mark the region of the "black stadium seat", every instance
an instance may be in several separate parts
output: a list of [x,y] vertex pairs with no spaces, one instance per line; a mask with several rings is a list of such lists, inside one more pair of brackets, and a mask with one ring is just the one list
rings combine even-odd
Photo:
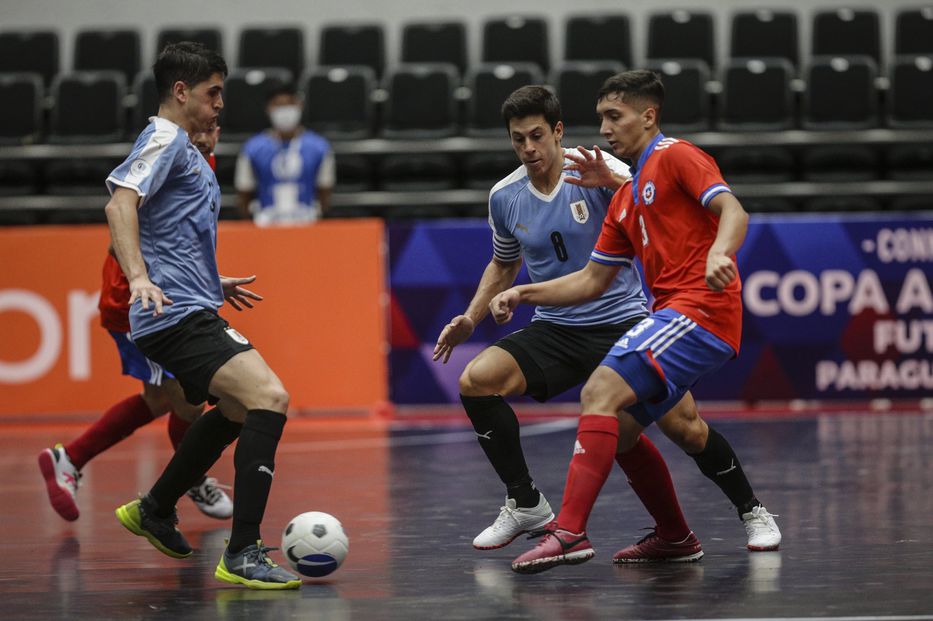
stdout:
[[555,69],[549,82],[556,90],[561,103],[562,113],[566,134],[583,134],[589,136],[597,136],[599,129],[599,121],[596,115],[596,95],[607,78],[625,69],[621,63],[609,61],[567,61]]
[[385,66],[385,38],[384,27],[380,24],[332,24],[321,28],[318,64],[328,66],[362,65],[370,67],[376,75],[377,79],[381,79]]
[[896,55],[933,54],[933,7],[929,6],[920,9],[902,10],[897,13],[895,31],[895,44],[894,49]]
[[100,29],[98,30],[85,30],[77,33],[74,48],[74,70],[79,71],[91,71],[112,70],[119,71],[128,85],[140,71],[140,35],[136,29]]
[[371,96],[376,84],[375,74],[371,66],[350,66],[338,67],[317,67],[308,71],[302,79],[300,87],[304,94],[304,122],[307,127],[330,138],[345,139],[364,138],[371,135],[373,128],[373,106]]
[[123,100],[126,88],[122,73],[115,71],[61,73],[53,83],[52,90],[55,103],[51,117],[50,141],[58,143],[113,142],[122,140],[124,127]]
[[793,127],[795,118],[794,95],[790,88],[790,83],[794,70],[789,61],[781,58],[730,59],[723,71],[723,86],[720,128],[730,130],[785,130]]
[[42,76],[36,73],[0,73],[0,145],[18,145],[34,143],[40,138],[42,131],[44,92]]
[[623,14],[607,14],[603,15],[578,15],[568,18],[565,28],[565,61],[614,61],[627,67],[632,65],[632,50],[630,20],[628,16]]
[[891,64],[889,71],[891,84],[888,95],[888,124],[893,127],[933,127],[933,56],[897,56]]
[[158,114],[159,104],[159,99],[155,83],[154,73],[149,69],[140,71],[133,83],[133,91],[136,97],[132,115],[132,126],[128,128],[128,132],[132,138],[147,125],[150,117]]
[[203,28],[175,27],[170,28],[164,28],[160,30],[157,36],[157,43],[155,53],[158,54],[166,45],[183,41],[190,41],[200,43],[206,47],[223,54],[222,35],[220,29],[207,27]]
[[712,15],[707,12],[676,10],[668,13],[654,13],[649,17],[648,30],[648,47],[647,58],[653,60],[676,59],[694,59],[704,61],[707,67],[711,69],[715,67],[714,43],[714,31]]
[[445,63],[427,63],[423,64],[404,64],[396,66],[386,77],[383,88],[389,93],[384,109],[382,133],[387,138],[429,138],[450,136],[456,134],[458,121],[454,92],[459,82],[458,71],[454,65]]
[[855,10],[847,8],[842,8],[834,10],[820,11],[814,13],[812,33],[812,56],[841,56],[862,55],[871,57],[876,63],[880,63],[881,48],[879,16],[874,10],[864,9]]
[[256,27],[254,28],[245,28],[240,32],[238,51],[238,68],[279,68],[288,70],[292,76],[296,77],[302,74],[305,66],[304,30],[296,27]]
[[0,33],[0,72],[32,72],[40,74],[46,87],[50,85],[53,79],[59,72],[60,55],[59,38],[57,33],[53,31],[8,31]]
[[486,63],[535,63],[541,71],[546,73],[550,66],[550,52],[547,23],[543,17],[514,15],[507,17],[489,19],[484,22],[482,34],[482,60]]
[[707,87],[710,77],[709,69],[705,61],[694,59],[658,61],[649,62],[647,67],[660,75],[665,88],[665,100],[662,108],[660,123],[665,132],[701,131],[709,129],[710,123],[709,113],[710,99]]
[[269,127],[269,121],[266,112],[266,103],[270,89],[278,84],[291,82],[291,71],[281,68],[268,68],[266,69],[236,69],[230,72],[225,82],[224,95],[225,105],[220,123],[225,136],[232,139],[244,139]]
[[402,29],[402,38],[401,59],[402,63],[446,63],[453,64],[457,69],[460,76],[465,75],[467,63],[466,25],[459,21],[420,22],[405,24]]
[[467,126],[466,130],[469,135],[503,135],[505,131],[501,115],[501,107],[506,98],[519,87],[530,84],[542,84],[543,76],[538,66],[531,63],[508,64],[490,63],[483,63],[473,67],[467,79],[471,94],[468,104]]
[[798,24],[796,13],[786,11],[774,11],[766,9],[753,11],[738,12],[732,17],[730,51],[730,57],[757,58],[773,57],[786,59],[793,67],[798,67],[799,57]]

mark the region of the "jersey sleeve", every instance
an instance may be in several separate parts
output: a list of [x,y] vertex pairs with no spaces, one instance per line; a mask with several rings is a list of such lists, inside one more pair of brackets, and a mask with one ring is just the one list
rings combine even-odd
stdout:
[[[620,205],[620,201],[618,197],[614,198],[608,210],[597,242],[590,256],[591,261],[607,265],[631,265],[635,254],[634,249],[626,233],[618,219]],[[625,185],[619,192],[626,191],[629,186]]]
[[503,262],[512,262],[518,260],[521,256],[521,248],[520,243],[512,234],[505,222],[504,213],[506,205],[501,194],[491,193],[489,200],[489,216],[488,221],[493,233],[493,253],[495,258]]
[[713,197],[724,192],[731,192],[713,158],[695,146],[683,142],[672,146],[664,159],[668,172],[683,190],[698,200],[704,207],[708,206]]
[[318,188],[326,190],[334,187],[336,180],[336,172],[335,158],[332,150],[328,149],[322,160],[317,173],[316,184]]
[[186,142],[179,139],[176,131],[156,128],[148,137],[139,139],[127,159],[111,172],[106,181],[107,187],[111,194],[119,187],[132,188],[141,198],[140,207],[147,198],[160,189],[174,166],[179,153],[183,154]]
[[256,180],[251,161],[245,147],[239,154],[237,158],[234,176],[234,187],[239,192],[253,192],[256,188]]

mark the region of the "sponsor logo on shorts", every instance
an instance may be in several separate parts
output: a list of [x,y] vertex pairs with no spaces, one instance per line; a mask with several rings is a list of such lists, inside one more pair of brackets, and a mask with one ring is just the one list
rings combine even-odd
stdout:
[[229,337],[238,343],[244,345],[249,344],[249,341],[236,330],[233,328],[226,328],[225,331]]

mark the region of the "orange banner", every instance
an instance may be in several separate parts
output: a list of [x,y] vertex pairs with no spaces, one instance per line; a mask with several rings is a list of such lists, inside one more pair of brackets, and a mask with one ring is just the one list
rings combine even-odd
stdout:
[[[232,276],[258,275],[250,288],[266,298],[253,309],[239,312],[226,305],[220,313],[257,348],[290,391],[292,409],[368,409],[387,400],[384,245],[383,222],[375,220],[324,221],[308,227],[258,229],[250,223],[221,222],[217,255],[222,273]],[[111,337],[100,327],[97,300],[109,234],[105,226],[8,228],[0,233],[0,416],[99,411],[140,388],[138,381],[120,374],[119,357]]]

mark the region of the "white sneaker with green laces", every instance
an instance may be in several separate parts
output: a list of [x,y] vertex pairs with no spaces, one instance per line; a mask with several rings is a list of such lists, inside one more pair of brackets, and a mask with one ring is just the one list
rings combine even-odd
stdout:
[[542,493],[538,505],[532,508],[518,508],[514,499],[506,498],[506,505],[501,507],[499,515],[493,524],[477,535],[473,542],[473,547],[480,550],[498,549],[507,545],[520,535],[524,533],[539,530],[554,519],[554,515],[550,506]]
[[742,515],[742,520],[745,526],[748,538],[747,548],[752,551],[770,551],[778,549],[782,539],[781,533],[774,519],[775,515],[769,513],[764,506],[760,505],[755,507],[749,512]]

